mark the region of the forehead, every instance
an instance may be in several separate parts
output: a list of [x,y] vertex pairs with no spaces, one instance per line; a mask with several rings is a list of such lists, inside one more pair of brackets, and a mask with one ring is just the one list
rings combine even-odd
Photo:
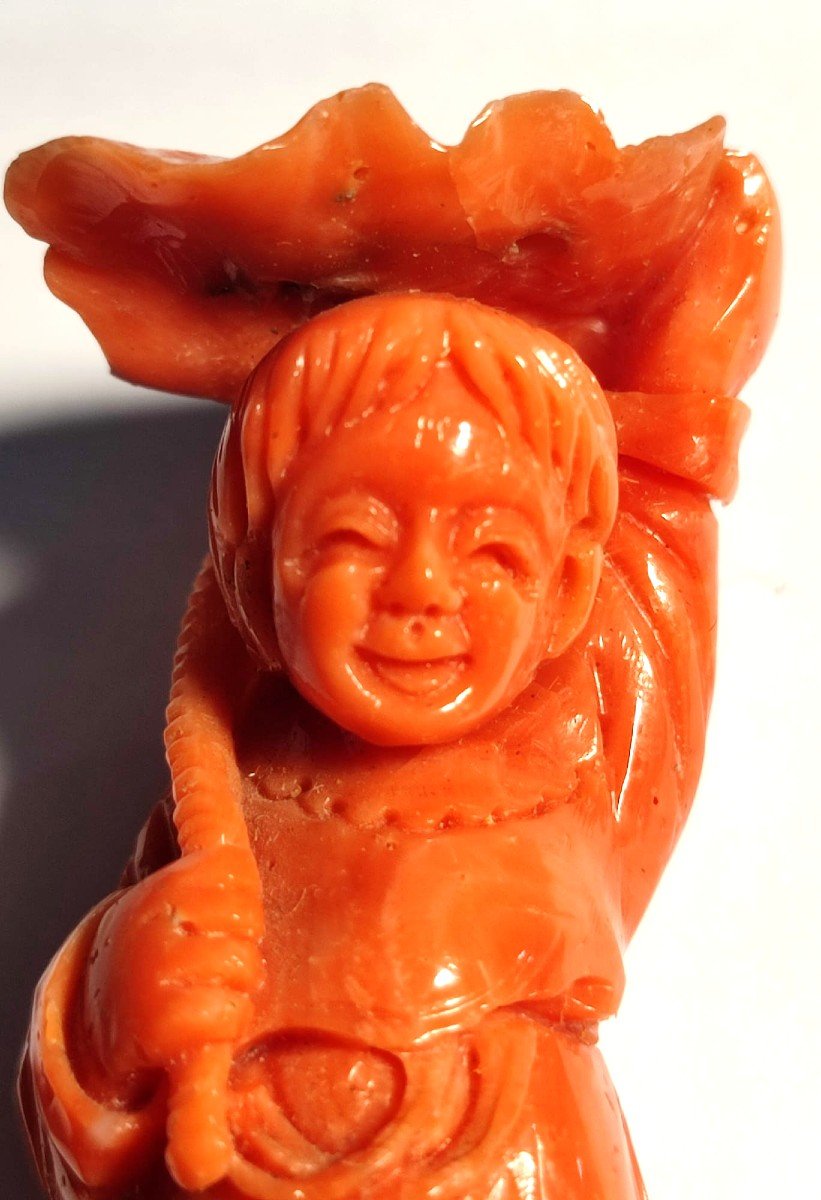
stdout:
[[376,410],[348,426],[336,429],[304,452],[306,464],[294,481],[299,491],[323,481],[323,490],[337,494],[344,489],[373,491],[394,507],[423,504],[505,503],[541,512],[544,503],[545,480],[532,452],[519,437],[511,439],[486,406],[477,399],[450,369],[437,370],[432,381],[419,396],[403,404],[398,397],[395,406]]

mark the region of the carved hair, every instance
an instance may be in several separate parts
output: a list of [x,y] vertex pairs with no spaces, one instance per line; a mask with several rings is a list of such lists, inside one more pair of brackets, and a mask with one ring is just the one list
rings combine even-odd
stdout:
[[416,400],[443,362],[456,372],[470,393],[491,415],[509,441],[526,444],[548,476],[568,541],[579,547],[603,545],[615,517],[617,491],[615,436],[608,406],[599,385],[570,348],[550,334],[477,302],[425,294],[394,294],[355,300],[321,314],[278,344],[252,374],[229,418],[214,465],[211,499],[211,546],[220,586],[232,618],[250,646],[269,667],[280,664],[273,621],[271,553],[275,515],[299,452],[376,411],[395,410]]

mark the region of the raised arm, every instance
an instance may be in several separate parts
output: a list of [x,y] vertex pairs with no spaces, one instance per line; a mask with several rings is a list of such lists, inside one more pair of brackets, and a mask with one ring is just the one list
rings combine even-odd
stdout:
[[613,830],[622,872],[622,909],[626,935],[631,936],[652,894],[689,812],[700,772],[714,676],[716,624],[716,570],[717,524],[711,501],[729,499],[735,487],[738,446],[748,415],[742,402],[719,396],[610,394],[621,449],[619,514],[607,547],[601,585],[590,629],[589,656],[597,682],[599,713],[614,821]]
[[713,685],[716,625],[716,520],[710,502],[730,500],[736,487],[738,446],[748,418],[747,408],[734,396],[758,364],[772,330],[778,305],[780,276],[780,233],[778,213],[771,186],[759,163],[753,157],[724,153],[707,213],[686,254],[642,299],[611,375],[628,391],[608,393],[620,454],[620,512],[610,541],[591,639],[591,655],[599,685],[601,719],[615,822],[615,836],[623,866],[622,902],[626,932],[632,933],[654,889],[689,812],[701,768],[705,733]]

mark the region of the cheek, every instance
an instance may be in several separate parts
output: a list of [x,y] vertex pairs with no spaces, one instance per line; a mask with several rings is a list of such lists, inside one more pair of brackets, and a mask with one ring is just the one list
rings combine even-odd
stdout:
[[523,594],[508,580],[497,580],[492,584],[483,586],[477,581],[469,581],[465,587],[465,616],[469,629],[475,664],[498,671],[500,685],[504,685],[524,657],[532,658],[528,652],[538,638],[538,616],[541,606],[538,598]]
[[316,667],[326,660],[335,660],[349,652],[352,643],[358,641],[370,615],[372,594],[377,581],[373,572],[362,566],[349,563],[342,563],[317,570],[308,580],[300,601],[292,608],[294,625],[298,628],[298,636],[307,659]]

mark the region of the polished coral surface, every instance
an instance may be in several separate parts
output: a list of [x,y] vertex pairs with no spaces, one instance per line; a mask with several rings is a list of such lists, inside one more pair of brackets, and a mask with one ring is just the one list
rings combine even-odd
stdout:
[[103,901],[61,948],[38,988],[21,1079],[22,1105],[44,1183],[53,1200],[176,1200],[198,1192],[216,1200],[638,1200],[645,1195],[623,1118],[596,1043],[597,1023],[616,1012],[623,988],[622,957],[685,822],[700,770],[714,670],[716,525],[711,501],[731,498],[746,409],[734,395],[760,359],[776,313],[780,246],[773,194],[757,161],[722,149],[723,122],[618,150],[600,116],[572,93],[535,93],[489,106],[455,148],[439,147],[419,131],[385,88],[369,87],[317,105],[290,134],[232,161],[144,151],[91,139],[63,139],[22,156],[8,174],[7,203],[29,232],[50,242],[46,279],[91,325],[115,370],[133,380],[233,401],[214,467],[209,512],[211,550],[193,590],[177,651],[166,737],[172,792],[148,820],[119,892]]

